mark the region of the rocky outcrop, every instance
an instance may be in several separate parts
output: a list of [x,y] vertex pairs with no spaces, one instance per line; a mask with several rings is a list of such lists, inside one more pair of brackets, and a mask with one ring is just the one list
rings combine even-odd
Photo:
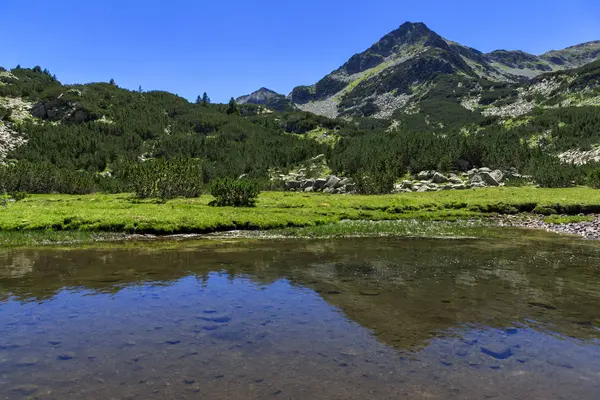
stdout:
[[315,179],[297,179],[284,181],[284,187],[287,191],[308,192],[320,192],[334,194],[354,193],[354,186],[351,180],[347,178],[341,178],[334,175],[329,175],[328,177]]
[[35,117],[46,120],[67,122],[76,124],[90,121],[98,119],[100,117],[94,115],[80,105],[79,103],[67,100],[60,96],[59,98],[51,100],[40,101],[31,107],[31,114]]

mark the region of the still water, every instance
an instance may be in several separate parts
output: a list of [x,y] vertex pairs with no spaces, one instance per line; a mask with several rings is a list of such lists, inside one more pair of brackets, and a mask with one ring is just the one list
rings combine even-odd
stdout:
[[375,239],[235,242],[183,242],[176,245],[152,244],[114,248],[7,250],[0,253],[0,399],[520,399],[600,399],[600,244],[545,235],[524,239],[518,231],[502,239]]

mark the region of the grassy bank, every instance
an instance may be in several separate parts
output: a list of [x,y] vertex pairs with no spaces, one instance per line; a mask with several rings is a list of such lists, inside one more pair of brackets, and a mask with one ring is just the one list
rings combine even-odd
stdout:
[[[80,239],[101,237],[107,233],[148,233],[161,235],[183,233],[207,233],[234,230],[264,230],[321,226],[347,220],[362,220],[375,221],[408,219],[446,221],[534,211],[538,209],[551,209],[560,214],[600,213],[600,191],[587,188],[543,189],[525,188],[492,188],[479,190],[435,192],[377,196],[355,196],[270,192],[261,194],[255,208],[212,207],[207,204],[213,199],[208,195],[197,199],[176,199],[163,204],[149,201],[138,201],[129,194],[109,195],[36,195],[19,202],[11,203],[0,209],[0,230],[2,238],[13,237],[12,242],[18,242],[14,232],[23,232],[35,235],[58,235],[56,241],[66,232],[78,232]],[[0,239],[0,243],[6,244],[7,240]]]

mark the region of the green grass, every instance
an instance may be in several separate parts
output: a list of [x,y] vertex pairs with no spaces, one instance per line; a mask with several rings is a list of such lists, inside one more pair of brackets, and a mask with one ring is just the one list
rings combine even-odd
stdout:
[[[514,188],[504,187],[462,191],[450,191],[374,196],[268,192],[261,194],[255,208],[212,207],[207,204],[213,199],[208,195],[197,199],[175,199],[164,204],[148,201],[137,201],[130,194],[108,195],[34,195],[22,201],[0,208],[0,244],[19,243],[14,233],[34,235],[56,242],[93,240],[92,233],[148,233],[161,235],[184,233],[208,233],[235,230],[265,230],[306,227],[322,227],[323,232],[331,228],[324,226],[346,220],[376,221],[393,220],[452,221],[523,212],[530,212],[538,206],[554,208],[558,213],[574,216],[580,213],[600,213],[600,191],[588,188],[542,189],[527,187]],[[395,229],[401,236],[404,228],[399,225]],[[22,241],[36,242],[36,236]],[[363,227],[362,230],[377,229]]]

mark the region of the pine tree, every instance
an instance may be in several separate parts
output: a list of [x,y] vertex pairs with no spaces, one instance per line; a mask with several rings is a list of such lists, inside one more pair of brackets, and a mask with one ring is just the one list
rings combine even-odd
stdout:
[[210,102],[210,99],[207,94],[208,93],[204,92],[202,98],[202,104],[205,108]]
[[196,104],[200,104],[202,99],[201,99],[200,95],[198,95],[196,100],[195,103]]
[[139,84],[138,92],[141,93],[143,92],[142,86],[140,85]]
[[116,86],[115,80],[111,78],[109,82],[110,85]]
[[234,98],[232,97],[228,103],[227,114],[234,114],[238,112],[237,105],[237,104]]

